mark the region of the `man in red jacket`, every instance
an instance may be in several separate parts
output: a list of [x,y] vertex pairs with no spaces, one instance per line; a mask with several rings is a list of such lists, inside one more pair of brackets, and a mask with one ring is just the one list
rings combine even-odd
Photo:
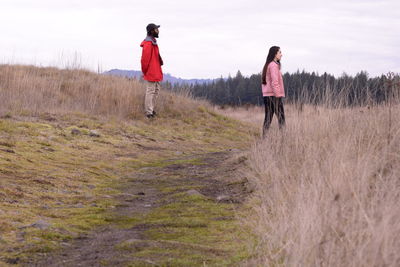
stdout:
[[152,23],[146,26],[147,36],[140,46],[144,49],[142,51],[141,64],[141,68],[143,73],[143,77],[146,82],[145,109],[145,113],[148,118],[152,118],[157,114],[154,110],[155,105],[156,101],[160,88],[160,83],[163,79],[163,75],[161,67],[163,65],[163,61],[160,55],[159,50],[156,39],[159,37],[159,29],[160,25],[156,25]]

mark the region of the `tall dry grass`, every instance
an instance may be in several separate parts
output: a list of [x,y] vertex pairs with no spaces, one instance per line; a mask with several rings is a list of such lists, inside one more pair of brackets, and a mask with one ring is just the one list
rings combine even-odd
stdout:
[[[10,113],[37,114],[42,112],[59,113],[80,112],[90,114],[134,118],[143,117],[143,107],[145,91],[145,85],[136,80],[130,80],[125,78],[102,75],[80,69],[69,69],[43,68],[32,66],[0,65],[0,114]],[[157,110],[159,114],[170,115],[184,114],[200,104],[186,95],[173,94],[162,90],[158,99]]]
[[[276,119],[266,138],[253,146],[250,161],[252,171],[249,175],[257,187],[256,195],[255,216],[251,223],[261,240],[259,263],[265,266],[400,266],[400,105],[393,103],[390,107],[386,105],[372,107],[331,109],[322,107],[303,106],[301,111],[288,113],[287,126],[283,131],[278,130]],[[260,128],[263,120],[258,120]]]

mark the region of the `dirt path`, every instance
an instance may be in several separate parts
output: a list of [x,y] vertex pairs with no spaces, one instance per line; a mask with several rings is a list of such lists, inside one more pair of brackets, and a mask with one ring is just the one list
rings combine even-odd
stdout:
[[22,266],[216,266],[225,266],[237,263],[246,257],[244,250],[245,244],[236,242],[240,237],[240,227],[234,217],[235,211],[250,193],[246,180],[239,174],[246,157],[239,156],[239,151],[224,151],[198,155],[184,156],[147,166],[123,179],[123,183],[120,187],[123,193],[117,196],[119,204],[109,217],[110,224],[102,227],[69,243],[65,243],[62,250],[41,259],[24,263]]

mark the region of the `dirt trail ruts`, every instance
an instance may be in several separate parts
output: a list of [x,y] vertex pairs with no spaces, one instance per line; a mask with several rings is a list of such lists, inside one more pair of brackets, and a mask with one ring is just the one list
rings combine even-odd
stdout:
[[[137,173],[133,173],[131,177],[124,178],[123,194],[118,195],[119,204],[113,212],[115,218],[122,218],[136,214],[146,214],[155,209],[172,203],[173,199],[167,196],[178,193],[199,194],[218,203],[230,203],[237,207],[249,194],[250,190],[245,179],[241,178],[238,171],[244,159],[236,155],[240,151],[227,151],[185,156],[162,162],[161,166],[151,166],[140,169]],[[118,219],[107,225],[103,226],[89,234],[81,236],[68,244],[65,244],[61,250],[55,253],[51,253],[44,258],[24,263],[22,266],[124,266],[158,266],[157,261],[150,255],[143,257],[138,257],[122,249],[115,249],[120,243],[133,241],[138,250],[157,242],[157,246],[174,246],[177,250],[182,244],[178,242],[166,241],[148,240],[144,232],[152,228],[160,227],[161,225],[141,223],[139,218],[137,224],[128,228],[118,227]],[[193,244],[193,249],[206,250],[211,248],[204,246]],[[224,252],[212,251],[217,254]],[[190,248],[191,244],[184,244]],[[168,188],[174,189],[169,192]]]

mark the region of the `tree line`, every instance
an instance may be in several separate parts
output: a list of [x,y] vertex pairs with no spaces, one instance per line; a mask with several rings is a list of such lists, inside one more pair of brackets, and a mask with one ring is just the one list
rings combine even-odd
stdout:
[[[324,73],[320,75],[314,72],[298,71],[294,73],[285,73],[283,77],[286,95],[286,101],[293,103],[312,104],[324,104],[345,106],[366,105],[381,103],[388,100],[389,97],[398,94],[398,88],[399,74],[382,75],[377,77],[369,77],[368,73],[364,71],[359,72],[355,76],[351,76],[344,73],[340,77],[336,77],[330,74]],[[261,90],[261,74],[255,74],[248,77],[243,76],[239,70],[235,77],[220,78],[208,83],[185,85],[184,88],[189,91],[192,96],[205,99],[217,105],[228,105],[237,106],[247,104],[261,105],[263,102]],[[182,90],[182,85],[178,86],[167,83],[166,87],[175,91]]]

